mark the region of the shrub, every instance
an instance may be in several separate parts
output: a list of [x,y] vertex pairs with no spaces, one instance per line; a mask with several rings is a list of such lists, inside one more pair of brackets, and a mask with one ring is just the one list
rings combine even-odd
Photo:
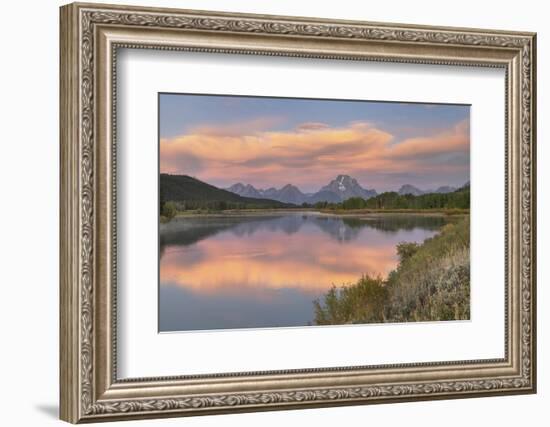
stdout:
[[407,252],[400,262],[397,268],[389,276],[387,282],[390,295],[386,313],[387,318],[397,321],[426,321],[464,319],[469,318],[470,253],[469,248],[469,217],[458,222],[445,225],[439,234],[427,240],[411,254]]
[[365,275],[355,284],[337,288],[333,286],[324,297],[322,304],[319,300],[314,302],[315,314],[315,323],[319,325],[334,324],[344,324],[363,323],[382,322],[384,319],[384,308],[387,298],[387,291],[380,276],[375,278]]
[[414,255],[420,246],[418,243],[414,242],[402,242],[397,245],[397,253],[399,257],[400,263],[404,262]]
[[167,202],[162,205],[161,210],[161,215],[169,220],[173,218],[177,214],[177,210],[176,206],[174,202]]

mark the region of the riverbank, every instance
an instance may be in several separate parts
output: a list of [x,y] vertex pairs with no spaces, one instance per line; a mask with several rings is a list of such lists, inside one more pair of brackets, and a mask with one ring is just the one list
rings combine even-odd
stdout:
[[396,248],[399,258],[399,263],[396,269],[390,272],[386,278],[365,275],[355,283],[332,288],[322,299],[314,302],[315,314],[315,323],[319,325],[421,321],[466,320],[470,318],[470,222],[468,216],[456,222],[445,225],[438,234],[420,244],[412,243],[400,243]]
[[197,217],[217,217],[258,216],[270,216],[280,214],[280,215],[291,213],[295,214],[310,213],[316,213],[326,215],[340,216],[371,217],[390,214],[394,215],[399,214],[405,215],[410,214],[418,215],[441,216],[468,215],[469,209],[355,209],[351,210],[337,209],[320,209],[310,208],[288,209],[282,208],[280,209],[245,209],[217,211],[213,210],[199,210],[177,211],[171,219],[165,216],[160,216],[160,222],[165,223],[174,218]]
[[182,218],[209,217],[213,218],[222,217],[234,217],[257,216],[265,216],[282,215],[290,213],[297,214],[309,212],[319,212],[319,210],[311,208],[311,209],[306,208],[296,209],[280,209],[245,209],[225,210],[221,211],[217,210],[198,210],[178,211],[171,219],[161,215],[160,220],[161,223],[166,223],[175,218]]
[[321,209],[319,212],[341,215],[365,215],[372,214],[376,215],[385,214],[405,214],[428,215],[469,215],[469,209]]

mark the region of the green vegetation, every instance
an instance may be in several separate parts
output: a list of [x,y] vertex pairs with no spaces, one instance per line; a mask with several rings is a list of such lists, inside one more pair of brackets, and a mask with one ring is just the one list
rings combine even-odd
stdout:
[[178,212],[194,211],[196,213],[205,213],[218,212],[232,210],[255,210],[278,209],[289,209],[283,205],[275,205],[247,202],[230,202],[222,200],[186,200],[184,201],[175,201],[173,202],[176,207]]
[[177,208],[175,203],[173,202],[167,202],[161,201],[160,206],[160,218],[161,222],[167,222],[169,221],[176,216],[177,212]]
[[355,197],[346,200],[338,205],[337,208],[345,210],[362,209],[375,209],[380,210],[393,209],[413,209],[417,210],[434,209],[469,209],[470,205],[470,191],[469,186],[449,193],[431,193],[415,196],[411,194],[401,195],[395,192],[386,192],[365,200],[361,198]]
[[322,299],[314,302],[315,316],[315,323],[319,325],[385,322],[456,320],[469,319],[470,315],[470,249],[470,235],[469,218],[467,217],[457,222],[446,224],[440,233],[421,244],[401,242],[397,247],[399,263],[396,269],[391,272],[386,280],[378,277],[363,276],[357,283],[337,288],[333,287]]
[[383,322],[385,318],[384,313],[385,308],[388,298],[388,289],[385,285],[381,277],[374,278],[367,276],[363,276],[355,285],[349,286],[344,286],[340,288],[333,287],[326,293],[322,304],[319,300],[314,301],[315,315],[315,324],[320,325],[348,324],[353,323],[366,323]]
[[470,187],[467,185],[453,192],[447,193],[429,193],[416,196],[411,194],[400,195],[396,192],[386,192],[370,198],[366,200],[360,197],[352,197],[342,202],[338,203],[323,201],[313,204],[303,203],[301,207],[332,211],[348,211],[355,210],[374,211],[397,212],[401,211],[408,212],[438,211],[451,214],[456,213],[463,213],[469,209],[470,205]]

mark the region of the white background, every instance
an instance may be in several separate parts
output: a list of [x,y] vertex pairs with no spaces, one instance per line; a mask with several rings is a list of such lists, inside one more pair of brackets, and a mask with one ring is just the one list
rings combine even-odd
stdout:
[[[58,121],[58,1],[9,2],[3,6],[1,87],[0,92],[1,112],[0,177],[2,196],[0,239],[2,266],[0,270],[0,322],[2,334],[2,350],[0,354],[1,422],[6,425],[44,426],[57,424],[58,376]],[[430,426],[496,425],[501,426],[523,425],[536,426],[547,425],[550,381],[547,368],[550,352],[550,340],[545,334],[550,317],[547,305],[550,296],[545,286],[549,279],[550,269],[544,261],[550,255],[550,242],[541,237],[549,235],[550,199],[546,190],[550,174],[543,166],[550,161],[550,152],[545,142],[550,137],[548,125],[539,119],[538,229],[539,249],[538,289],[539,313],[538,329],[539,371],[539,395],[499,397],[446,401],[260,413],[155,421],[128,422],[123,425],[251,426],[308,425],[322,426],[363,424]],[[351,0],[328,1],[282,0],[261,2],[232,0],[144,1],[133,0],[136,4],[364,20],[495,28],[538,31],[538,63],[538,117],[548,117],[550,113],[546,75],[550,75],[550,43],[544,3],[533,0],[518,2],[498,1],[484,2],[464,0],[451,6],[445,2],[417,1],[358,2]]]
[[[249,56],[230,57],[223,55],[142,50],[123,50],[118,57],[117,118],[119,173],[117,289],[119,316],[118,374],[120,378],[166,376],[191,374],[295,369],[317,367],[349,366],[499,358],[504,357],[504,137],[504,70],[492,68],[455,67]],[[158,154],[157,93],[165,91],[254,95],[435,102],[471,104],[472,234],[471,321],[297,328],[280,328],[157,334],[158,263],[157,250],[157,195]],[[224,348],[224,357],[205,357],[204,348]],[[492,165],[493,173],[485,173],[487,163]]]

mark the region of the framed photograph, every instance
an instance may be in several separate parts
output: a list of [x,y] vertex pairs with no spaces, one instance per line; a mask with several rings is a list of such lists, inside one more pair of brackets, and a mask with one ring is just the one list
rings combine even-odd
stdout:
[[60,354],[61,418],[71,423],[298,408],[529,393],[536,392],[536,331],[535,34],[528,33],[88,4],[73,4],[61,7],[61,213]]

